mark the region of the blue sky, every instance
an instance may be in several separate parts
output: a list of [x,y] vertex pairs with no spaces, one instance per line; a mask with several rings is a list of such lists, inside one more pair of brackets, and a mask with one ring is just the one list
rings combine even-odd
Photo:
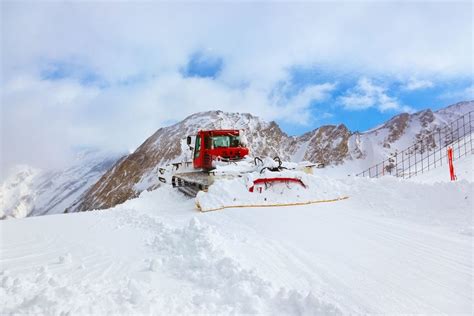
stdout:
[[[409,109],[392,109],[381,111],[375,107],[371,107],[364,109],[346,109],[340,99],[356,86],[361,74],[357,75],[315,66],[307,67],[295,66],[289,72],[289,81],[290,88],[286,88],[285,92],[288,97],[297,93],[308,86],[332,82],[337,83],[329,98],[319,102],[314,102],[309,107],[314,119],[307,124],[289,123],[282,119],[277,121],[286,133],[293,135],[300,135],[319,126],[330,124],[335,125],[343,123],[352,131],[364,131],[379,125],[401,112],[414,112],[428,108],[435,110],[460,101],[473,99],[472,79],[468,77],[445,80],[427,80],[411,81],[411,86],[402,80],[391,78],[371,79],[385,87],[388,94],[402,105],[405,105]],[[210,78],[216,80],[225,65],[223,59],[200,52],[192,55],[182,72],[186,77]],[[277,84],[276,90],[282,90]]]
[[[307,131],[308,127],[329,124],[335,125],[343,123],[352,131],[365,131],[381,124],[400,112],[414,112],[429,108],[435,110],[460,101],[474,99],[472,78],[466,77],[447,80],[421,80],[417,82],[411,81],[412,86],[407,88],[407,83],[396,78],[378,77],[370,78],[374,84],[385,87],[387,95],[393,98],[401,105],[401,109],[397,108],[385,110],[380,110],[376,106],[363,109],[347,109],[340,98],[348,94],[357,83],[360,77],[352,74],[322,70],[315,68],[300,68],[293,71],[291,80],[295,90],[311,84],[319,84],[325,82],[338,82],[329,99],[312,104],[311,108],[314,113],[313,117],[318,118],[309,126],[281,123],[286,132],[293,135],[299,135]],[[323,108],[329,115],[320,115]],[[404,105],[408,109],[403,109]]]
[[183,76],[188,77],[196,77],[209,78],[216,79],[224,66],[222,58],[214,56],[209,56],[204,53],[200,52],[196,52],[190,56],[187,62],[185,67],[183,67],[182,72]]
[[2,99],[2,171],[19,162],[47,168],[68,160],[74,147],[92,147],[131,152],[159,127],[178,121],[195,112],[213,110],[249,112],[266,120],[276,120],[288,134],[298,135],[322,125],[344,123],[352,130],[367,130],[402,112],[411,112],[426,108],[436,109],[460,101],[473,99],[472,2],[359,2],[350,1],[293,3],[176,3],[131,2],[2,2],[2,72],[0,80]]

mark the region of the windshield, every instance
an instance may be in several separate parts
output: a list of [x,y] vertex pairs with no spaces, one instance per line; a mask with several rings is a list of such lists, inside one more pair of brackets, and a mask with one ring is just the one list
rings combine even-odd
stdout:
[[200,136],[197,136],[196,139],[195,147],[194,152],[194,158],[198,158],[200,154],[200,150],[201,140]]
[[213,142],[213,146],[214,148],[225,147],[239,147],[240,145],[240,141],[239,136],[213,136],[212,138]]

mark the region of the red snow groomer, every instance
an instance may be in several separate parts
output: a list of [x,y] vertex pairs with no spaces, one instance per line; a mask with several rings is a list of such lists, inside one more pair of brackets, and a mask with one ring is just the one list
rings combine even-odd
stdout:
[[[206,190],[213,183],[216,178],[226,178],[241,177],[246,174],[252,172],[259,172],[272,171],[272,177],[261,177],[255,180],[254,185],[260,184],[271,185],[276,182],[296,182],[305,187],[302,181],[296,178],[279,177],[278,172],[288,168],[282,167],[282,161],[276,156],[270,165],[265,165],[262,159],[255,157],[251,166],[247,163],[240,167],[238,162],[248,157],[249,153],[244,135],[239,130],[229,129],[224,129],[220,130],[199,130],[196,135],[188,136],[186,140],[188,146],[192,152],[192,169],[191,162],[177,163],[173,163],[171,172],[168,168],[160,168],[159,170],[162,175],[159,179],[163,182],[167,182],[165,176],[169,171],[171,174],[171,184],[182,192],[190,196],[196,196],[199,191]],[[215,171],[216,163],[225,164],[236,164],[232,171],[227,170],[223,171]],[[253,186],[249,190],[253,193]],[[194,137],[194,147],[191,146],[193,142]]]
[[[215,167],[212,163],[216,160],[227,161],[237,161],[242,159],[249,154],[249,149],[241,142],[239,130],[211,130],[207,131],[199,131],[195,137],[195,145],[193,149],[193,165],[195,169],[211,170]],[[187,145],[190,146],[192,142],[192,136],[187,136]]]

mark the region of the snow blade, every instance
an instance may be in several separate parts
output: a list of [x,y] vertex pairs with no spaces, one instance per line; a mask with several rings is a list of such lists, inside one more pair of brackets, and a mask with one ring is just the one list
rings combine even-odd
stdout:
[[279,177],[274,177],[272,178],[260,178],[253,181],[253,185],[249,188],[249,192],[254,192],[255,185],[261,184],[265,184],[265,185],[277,182],[283,183],[287,183],[291,182],[300,184],[303,188],[306,188],[306,185],[301,181],[302,180],[297,178]]
[[293,206],[336,201],[347,199],[349,191],[341,187],[336,183],[327,180],[327,179],[295,170],[283,170],[278,172],[274,172],[267,170],[262,174],[259,172],[248,173],[241,177],[214,179],[213,184],[208,187],[207,191],[202,191],[198,192],[195,200],[197,208],[202,212],[218,210],[228,208]]

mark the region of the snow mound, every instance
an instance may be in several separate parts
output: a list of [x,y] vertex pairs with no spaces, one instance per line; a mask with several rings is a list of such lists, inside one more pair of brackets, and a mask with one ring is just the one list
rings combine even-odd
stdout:
[[0,304],[2,308],[2,314],[36,314],[59,315],[75,314],[79,315],[94,314],[133,314],[137,313],[148,314],[158,310],[165,311],[169,310],[168,303],[161,301],[158,294],[141,282],[124,278],[120,280],[101,280],[101,284],[92,282],[77,282],[67,276],[59,275],[45,267],[41,267],[35,270],[22,274],[11,275],[7,270],[0,273]]
[[[253,206],[268,206],[302,204],[338,200],[346,197],[349,191],[348,185],[342,181],[327,178],[305,173],[301,171],[285,170],[278,172],[273,172],[265,169],[263,173],[255,172],[231,179],[220,179],[214,182],[209,188],[207,192],[202,191],[197,194],[196,201],[197,206],[203,211],[210,211],[230,207]],[[258,183],[258,179],[274,179],[275,181],[264,183]],[[293,181],[286,181],[287,178],[295,180]]]
[[24,165],[20,165],[15,167],[14,171],[12,173],[0,186],[0,219],[7,218],[22,218],[27,216],[31,212],[34,207],[34,198],[28,195],[34,182],[35,177],[40,173],[40,170]]
[[237,260],[227,255],[222,245],[223,239],[212,226],[202,224],[194,217],[186,227],[173,229],[160,224],[155,237],[150,241],[150,246],[160,257],[151,260],[151,266],[156,270],[163,269],[172,272],[174,276],[191,283],[200,290],[192,298],[193,303],[199,306],[203,312],[225,314],[237,313],[250,314],[288,314],[311,315],[323,313],[327,315],[335,315],[340,314],[339,309],[331,304],[320,301],[310,293],[304,294],[294,290],[280,289],[275,289],[270,282],[264,280],[253,271],[242,268]]

